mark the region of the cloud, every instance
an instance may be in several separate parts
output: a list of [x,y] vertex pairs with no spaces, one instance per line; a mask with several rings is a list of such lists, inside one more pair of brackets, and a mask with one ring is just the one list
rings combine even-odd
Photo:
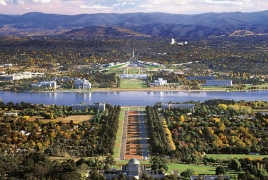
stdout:
[[7,5],[5,1],[6,0],[0,0],[0,5],[2,5],[6,6]]
[[197,14],[207,12],[234,12],[236,11],[249,12],[267,10],[268,4],[268,0],[0,0],[0,13],[9,14],[22,14],[28,12],[36,11],[48,13],[73,14],[90,13],[88,14],[101,12],[106,13],[119,13],[142,12],[164,12],[178,14]]
[[89,5],[81,5],[80,8],[85,9],[109,9],[113,7],[110,7],[99,5],[87,6]]
[[252,5],[252,4],[251,0],[203,0],[203,3],[215,4],[219,4],[220,6],[220,4],[225,5],[223,4],[230,5],[237,5],[244,6],[248,6]]
[[25,4],[25,1],[23,0],[13,0],[13,3],[16,4]]
[[51,2],[51,0],[31,0],[31,2],[36,3],[47,4]]

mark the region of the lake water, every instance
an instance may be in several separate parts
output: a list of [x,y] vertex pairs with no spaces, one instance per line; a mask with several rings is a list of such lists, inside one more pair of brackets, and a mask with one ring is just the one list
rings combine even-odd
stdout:
[[241,92],[190,92],[192,93],[184,92],[177,92],[173,91],[169,92],[133,92],[129,91],[125,92],[39,92],[41,93],[36,92],[32,93],[26,92],[18,92],[0,91],[0,97],[2,101],[6,103],[10,102],[19,103],[22,101],[31,103],[44,104],[70,105],[74,104],[78,104],[82,102],[89,104],[100,102],[107,102],[112,105],[131,106],[140,106],[153,105],[158,102],[184,102],[192,100],[204,102],[206,100],[213,99],[240,100],[252,101],[259,100],[268,101],[268,91]]

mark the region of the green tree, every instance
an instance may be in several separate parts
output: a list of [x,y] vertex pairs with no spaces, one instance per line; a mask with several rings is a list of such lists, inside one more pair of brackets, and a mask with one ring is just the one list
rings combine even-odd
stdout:
[[222,166],[218,166],[215,171],[216,173],[216,175],[224,175],[226,172],[225,168]]
[[109,155],[105,158],[104,163],[111,166],[112,166],[116,164],[116,162],[113,157],[112,155]]
[[180,174],[182,175],[180,176],[188,178],[189,177],[192,175],[198,175],[198,174],[194,169],[190,169],[188,168]]
[[241,162],[240,164],[239,160],[235,159],[232,159],[230,165],[229,163],[229,168],[232,169],[236,171],[241,171],[242,170],[241,166]]

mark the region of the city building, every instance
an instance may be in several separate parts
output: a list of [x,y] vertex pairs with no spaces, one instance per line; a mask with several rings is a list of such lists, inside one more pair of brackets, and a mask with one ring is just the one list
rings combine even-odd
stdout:
[[105,103],[94,103],[94,106],[96,110],[100,110],[101,111],[105,110]]
[[74,84],[74,88],[77,89],[90,89],[91,87],[91,83],[87,80],[85,78],[81,79],[79,78],[75,80]]
[[90,109],[98,110],[102,111],[105,110],[105,103],[95,103],[90,105],[86,104],[73,104],[72,107],[72,111],[80,111],[85,112],[87,110],[92,110]]
[[122,168],[123,169],[119,170],[106,171],[100,172],[105,176],[106,180],[111,180],[114,178],[118,178],[120,174],[123,174],[125,176],[126,180],[131,180],[135,178],[135,179],[139,180],[143,175],[143,174],[147,174],[149,176],[153,176],[151,177],[161,179],[165,177],[165,173],[163,171],[157,170],[146,170],[145,165],[141,165],[139,161],[135,158],[133,158],[129,160],[128,164],[122,166]]
[[0,75],[0,80],[14,80],[27,79],[38,76],[43,76],[44,73],[39,73],[25,72],[21,72],[23,73],[18,73],[10,74]]
[[46,87],[56,89],[57,87],[57,82],[55,81],[41,81],[43,82],[34,83],[36,84],[31,84],[32,87]]
[[148,76],[145,74],[122,74],[121,73],[120,78],[125,79],[147,79]]
[[206,86],[232,86],[232,80],[206,80]]
[[18,113],[16,112],[5,112],[4,115],[7,116],[18,116]]
[[162,105],[162,109],[173,109],[177,108],[182,109],[188,109],[193,112],[195,107],[195,104],[183,104],[169,103],[163,103]]
[[154,85],[157,86],[162,86],[167,84],[167,80],[163,80],[163,78],[158,78],[158,80],[154,80]]

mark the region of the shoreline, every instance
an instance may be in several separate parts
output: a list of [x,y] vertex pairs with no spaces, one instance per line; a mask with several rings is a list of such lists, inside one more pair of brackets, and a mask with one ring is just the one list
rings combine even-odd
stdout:
[[[70,92],[68,93],[75,92],[73,93],[82,92],[97,92],[95,93],[102,92],[185,92],[190,93],[209,92],[245,92],[250,90],[235,90],[231,91],[220,89],[210,89],[190,90],[176,89],[158,88],[147,88],[149,89],[144,88],[140,89],[136,88],[123,89],[111,88],[95,88],[93,89],[88,90],[80,89],[75,89],[57,90],[53,90],[47,91],[49,90],[44,91],[40,91],[22,90],[15,91],[7,90],[1,90],[1,91],[20,92],[39,93],[55,93],[60,92],[58,93]],[[259,90],[253,90],[256,91],[261,91]]]

